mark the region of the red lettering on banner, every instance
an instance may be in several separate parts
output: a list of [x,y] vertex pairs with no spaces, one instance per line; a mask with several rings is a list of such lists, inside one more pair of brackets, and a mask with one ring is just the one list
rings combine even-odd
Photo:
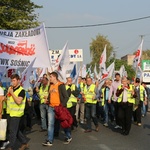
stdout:
[[18,42],[17,46],[14,47],[14,46],[8,44],[4,45],[3,43],[0,43],[0,53],[6,52],[7,53],[10,55],[12,54],[23,55],[30,56],[35,54],[35,44],[31,44],[30,47],[27,47],[28,43],[27,45],[27,41],[22,41]]

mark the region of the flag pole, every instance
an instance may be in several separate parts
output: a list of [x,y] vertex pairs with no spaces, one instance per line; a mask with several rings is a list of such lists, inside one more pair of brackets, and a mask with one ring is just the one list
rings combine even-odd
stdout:
[[82,76],[82,70],[83,64],[81,60],[80,65],[81,70],[80,68],[81,74],[81,78]]

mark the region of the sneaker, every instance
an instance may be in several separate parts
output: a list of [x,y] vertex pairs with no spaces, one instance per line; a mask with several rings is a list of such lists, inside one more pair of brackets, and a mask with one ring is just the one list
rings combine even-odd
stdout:
[[80,121],[80,124],[84,124],[84,121]]
[[108,127],[108,124],[106,123],[104,123],[103,126]]
[[64,144],[69,144],[72,140],[72,138],[66,138],[64,142]]
[[136,125],[140,126],[143,124],[139,123]]
[[118,125],[117,125],[113,128],[118,129],[122,129],[122,127]]
[[48,141],[46,141],[41,144],[44,146],[52,146],[52,142]]
[[1,150],[6,149],[6,148],[10,142],[8,141],[6,142],[4,142],[0,148]]

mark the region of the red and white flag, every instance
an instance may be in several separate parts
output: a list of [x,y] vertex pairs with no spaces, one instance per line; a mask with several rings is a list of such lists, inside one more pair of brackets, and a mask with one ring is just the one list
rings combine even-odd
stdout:
[[33,67],[34,63],[36,59],[35,57],[34,59],[26,69],[22,72],[21,77],[21,85],[22,85],[24,89],[28,89],[30,86],[31,88],[29,79],[30,77],[33,73],[34,68]]
[[105,45],[103,52],[101,55],[99,63],[100,71],[101,72],[103,73],[101,74],[105,74],[106,72],[106,63],[105,65],[106,61],[106,46],[108,45]]
[[133,66],[136,70],[138,67],[139,65],[140,67],[140,62],[142,54],[143,38],[141,42],[141,44],[139,46],[137,51],[136,52],[135,56],[133,60]]
[[[65,59],[69,59],[70,61],[69,54],[68,43],[67,41],[62,50],[62,54],[61,52],[60,56],[58,56],[58,59],[57,57],[56,61],[54,68],[54,71],[57,71],[62,70],[62,67],[66,61]],[[65,57],[68,53],[68,57],[69,58]]]
[[54,71],[58,73],[58,76],[61,78],[59,78],[62,82],[66,82],[66,72],[69,66],[70,61],[69,52],[68,43],[67,41],[64,47],[63,47],[61,55],[60,55],[56,61],[56,63],[54,67]]
[[112,65],[111,63],[107,69],[108,75],[107,77],[109,78],[113,78],[115,67],[115,63],[113,61]]
[[43,78],[43,74],[46,74],[46,69],[48,68],[42,68],[42,70],[41,70],[37,80],[36,81],[34,85],[34,87],[38,87],[40,84]]

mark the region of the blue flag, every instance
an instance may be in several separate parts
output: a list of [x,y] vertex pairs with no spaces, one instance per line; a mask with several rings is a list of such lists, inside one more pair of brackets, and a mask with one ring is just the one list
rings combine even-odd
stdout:
[[76,64],[75,64],[72,71],[70,75],[71,78],[75,78],[76,74],[77,74],[76,71]]

